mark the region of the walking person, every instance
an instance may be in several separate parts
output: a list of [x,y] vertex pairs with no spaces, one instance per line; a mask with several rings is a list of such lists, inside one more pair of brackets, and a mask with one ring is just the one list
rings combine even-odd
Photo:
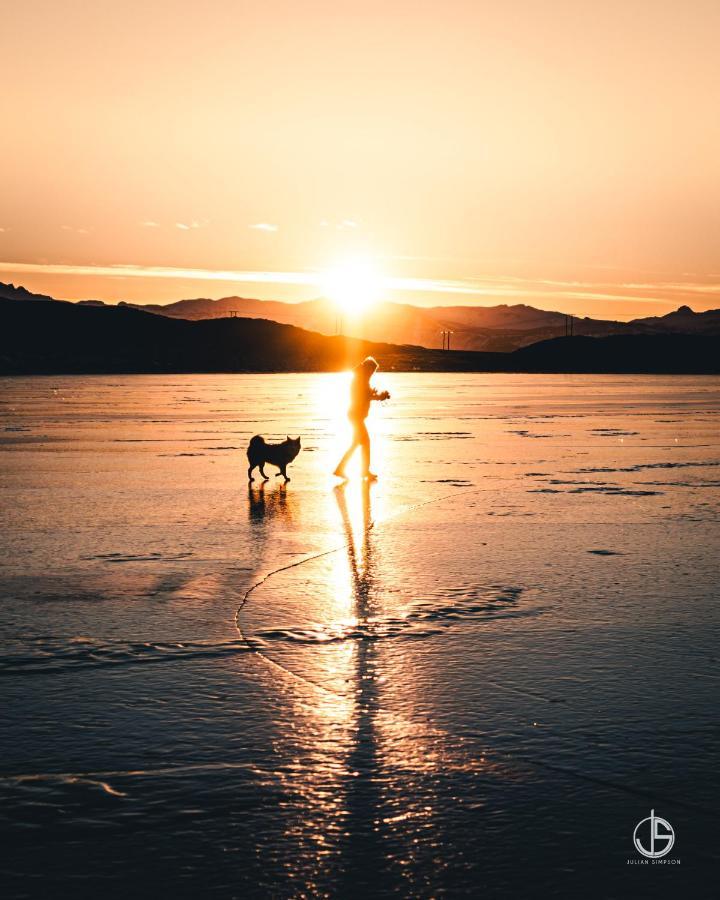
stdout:
[[377,476],[370,470],[370,439],[365,420],[369,412],[371,400],[382,401],[391,398],[388,391],[377,392],[370,384],[370,379],[378,368],[378,364],[374,358],[368,357],[354,369],[351,387],[351,400],[348,414],[353,430],[353,434],[350,446],[335,469],[334,474],[341,478],[346,478],[345,469],[347,464],[358,446],[361,448],[362,460],[362,477],[371,480],[376,480]]

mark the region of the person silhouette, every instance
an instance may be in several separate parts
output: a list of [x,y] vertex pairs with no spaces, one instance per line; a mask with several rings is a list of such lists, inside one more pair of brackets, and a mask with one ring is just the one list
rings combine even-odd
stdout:
[[346,479],[345,468],[358,446],[361,447],[362,459],[362,477],[371,480],[376,480],[377,476],[370,470],[370,439],[365,420],[369,412],[371,400],[381,401],[391,398],[388,391],[377,392],[370,384],[371,377],[378,370],[378,364],[373,357],[368,357],[354,369],[350,392],[351,397],[348,417],[353,429],[351,444],[334,471],[335,476]]

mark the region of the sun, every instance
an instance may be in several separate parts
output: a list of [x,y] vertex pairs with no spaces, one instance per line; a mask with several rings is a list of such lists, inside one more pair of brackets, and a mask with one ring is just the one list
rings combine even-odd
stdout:
[[368,261],[356,260],[343,263],[329,269],[322,273],[320,283],[324,296],[337,305],[341,312],[347,315],[357,315],[364,312],[380,299],[382,288],[382,277],[376,268]]

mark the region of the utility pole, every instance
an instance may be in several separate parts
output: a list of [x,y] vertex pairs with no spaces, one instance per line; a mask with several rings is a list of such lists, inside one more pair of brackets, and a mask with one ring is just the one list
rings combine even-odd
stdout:
[[451,336],[454,332],[448,330],[444,330],[441,332],[443,341],[442,346],[442,350],[450,350]]

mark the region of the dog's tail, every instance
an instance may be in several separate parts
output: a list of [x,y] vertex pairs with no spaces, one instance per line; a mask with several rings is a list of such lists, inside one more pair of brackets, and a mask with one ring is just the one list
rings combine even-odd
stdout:
[[248,457],[256,451],[261,447],[265,445],[265,441],[263,437],[259,435],[254,435],[251,439],[249,443],[247,451]]

